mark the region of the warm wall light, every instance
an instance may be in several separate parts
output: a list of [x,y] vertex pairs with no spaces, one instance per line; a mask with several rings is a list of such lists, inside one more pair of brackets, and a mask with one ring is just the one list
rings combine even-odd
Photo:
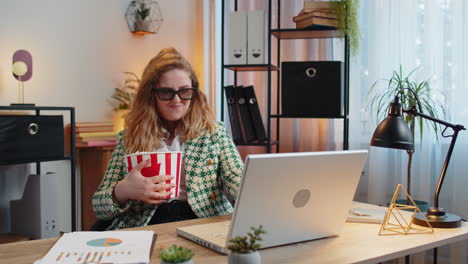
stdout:
[[[442,133],[442,137],[450,137],[452,138],[440,176],[437,187],[434,194],[434,201],[433,206],[427,212],[426,216],[429,221],[417,214],[413,219],[413,223],[418,225],[427,226],[427,221],[432,227],[443,228],[455,228],[461,226],[462,220],[459,216],[445,212],[444,208],[439,207],[439,196],[448,166],[455,144],[459,131],[466,130],[464,126],[449,123],[424,114],[417,111],[416,106],[414,106],[409,109],[404,109],[399,102],[399,92],[395,97],[394,101],[391,103],[387,118],[381,122],[374,132],[370,145],[380,147],[402,149],[410,150],[414,149],[414,144],[410,131],[402,117],[403,113],[409,114],[415,117],[418,116],[444,126],[445,128]],[[421,105],[415,92],[409,88],[405,88],[412,92],[421,112]],[[446,134],[447,128],[452,128],[453,134]]]
[[33,68],[32,59],[32,55],[28,51],[24,50],[18,50],[13,54],[12,63],[12,73],[15,78],[19,81],[19,104],[11,104],[14,105],[35,105],[33,104],[24,104],[24,82],[29,80],[32,76]]
[[126,17],[129,28],[131,32],[142,35],[147,34],[153,34],[157,33],[163,21],[161,11],[158,3],[154,0],[135,0],[131,2],[126,13]]

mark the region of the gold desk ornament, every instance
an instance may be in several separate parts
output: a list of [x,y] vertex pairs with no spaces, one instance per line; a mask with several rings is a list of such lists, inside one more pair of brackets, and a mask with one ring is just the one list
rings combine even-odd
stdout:
[[[401,184],[398,184],[390,204],[387,211],[383,222],[379,232],[379,235],[411,234],[432,233],[434,232],[434,230],[428,221],[426,217],[418,207],[406,190]],[[427,223],[427,227],[415,227],[413,224],[413,220],[416,214],[420,214]],[[397,204],[396,201],[399,195],[400,190],[402,190],[411,204]],[[412,211],[411,218],[409,218],[409,214],[402,214],[401,210],[405,210]],[[396,222],[392,221],[390,220],[395,220]]]

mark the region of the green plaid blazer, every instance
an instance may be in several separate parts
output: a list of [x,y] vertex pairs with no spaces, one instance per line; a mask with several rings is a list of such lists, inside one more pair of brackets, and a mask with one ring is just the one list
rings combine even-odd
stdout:
[[[212,135],[207,131],[201,134],[198,138],[185,142],[183,165],[185,169],[188,203],[197,216],[201,218],[233,213],[233,208],[222,189],[235,199],[244,165],[235,145],[222,122],[216,122],[215,131]],[[98,219],[114,219],[108,230],[118,229],[130,227],[143,226],[149,222],[158,206],[146,204],[140,201],[130,200],[120,207],[112,198],[112,193],[115,185],[126,176],[126,169],[123,159],[126,154],[123,142],[123,131],[118,134],[118,144],[114,150],[102,181],[93,197],[93,209]]]

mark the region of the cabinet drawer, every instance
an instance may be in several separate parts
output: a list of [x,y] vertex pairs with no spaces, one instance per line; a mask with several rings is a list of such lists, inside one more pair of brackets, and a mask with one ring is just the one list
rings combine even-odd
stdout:
[[306,61],[302,62],[282,62],[281,75],[282,82],[281,93],[282,115],[286,117],[304,117],[327,118],[340,118],[344,117],[344,76],[343,63],[339,61]]
[[63,116],[46,116],[24,115],[0,115],[0,162],[28,161],[35,160],[59,158],[63,158],[64,154],[64,137]]

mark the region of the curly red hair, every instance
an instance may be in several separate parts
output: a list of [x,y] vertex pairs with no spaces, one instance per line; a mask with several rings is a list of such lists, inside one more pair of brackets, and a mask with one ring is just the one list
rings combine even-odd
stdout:
[[204,131],[214,132],[214,115],[207,101],[206,95],[199,88],[199,81],[190,63],[174,48],[165,48],[148,63],[143,73],[135,98],[131,107],[125,118],[125,124],[124,143],[127,153],[133,153],[138,151],[143,152],[151,151],[160,146],[160,139],[164,136],[162,122],[156,107],[154,92],[152,91],[154,83],[158,83],[160,78],[165,72],[175,69],[180,69],[186,71],[189,75],[192,83],[192,87],[198,89],[191,101],[187,114],[184,116],[176,129],[179,134],[180,138],[184,141],[193,139],[197,137]]

